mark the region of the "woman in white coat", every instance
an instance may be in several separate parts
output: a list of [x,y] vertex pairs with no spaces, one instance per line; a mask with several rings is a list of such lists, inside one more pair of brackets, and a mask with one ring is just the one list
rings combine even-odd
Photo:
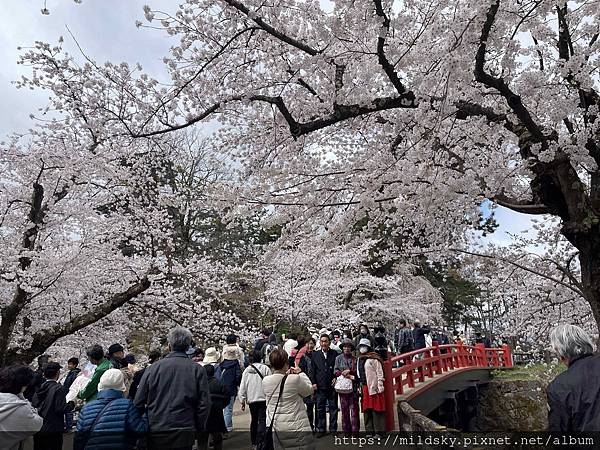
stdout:
[[[282,349],[274,349],[269,356],[270,363],[274,373],[262,379],[267,405],[267,428],[273,419],[273,429],[272,433],[274,448],[278,450],[314,450],[314,441],[304,402],[304,398],[313,393],[312,382],[299,368],[289,368],[288,354]],[[280,386],[285,377],[283,392],[279,400]]]

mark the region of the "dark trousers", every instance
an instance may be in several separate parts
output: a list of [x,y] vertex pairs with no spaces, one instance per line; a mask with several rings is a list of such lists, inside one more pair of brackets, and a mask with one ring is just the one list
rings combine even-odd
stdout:
[[214,433],[202,432],[198,434],[198,450],[207,450],[209,447],[209,436],[212,436],[212,443],[211,447],[215,450],[223,450],[223,433]]
[[62,450],[63,442],[63,436],[62,431],[58,433],[38,433],[34,435],[34,450]]
[[386,425],[385,412],[377,412],[372,409],[368,409],[364,411],[364,419],[365,429],[366,433],[371,435],[376,434],[384,434],[386,430]]
[[311,395],[304,398],[304,402],[306,406],[307,414],[311,428],[314,432],[315,428],[314,419],[315,415],[315,411],[316,407],[314,395]]
[[256,446],[263,441],[265,435],[266,427],[266,404],[265,400],[260,402],[254,402],[249,404],[250,411],[251,417],[250,429],[251,439],[251,445]]
[[326,408],[329,407],[329,432],[337,432],[337,418],[338,408],[337,393],[332,388],[327,390],[317,390],[316,394],[317,414],[316,427],[318,432],[326,432]]

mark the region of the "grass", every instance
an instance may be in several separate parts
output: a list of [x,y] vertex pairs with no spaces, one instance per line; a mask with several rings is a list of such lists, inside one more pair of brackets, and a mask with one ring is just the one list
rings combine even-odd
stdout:
[[497,370],[493,371],[491,375],[493,379],[501,380],[522,381],[532,381],[536,380],[548,382],[552,381],[557,375],[566,370],[566,366],[563,364],[556,364],[537,363],[529,365],[517,366],[512,369]]

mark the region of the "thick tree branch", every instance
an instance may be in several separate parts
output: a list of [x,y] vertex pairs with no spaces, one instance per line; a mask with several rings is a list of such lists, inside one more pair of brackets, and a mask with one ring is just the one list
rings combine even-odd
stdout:
[[512,199],[502,194],[498,194],[490,198],[490,200],[501,206],[505,207],[514,211],[527,214],[538,215],[549,214],[551,211],[546,205],[542,204],[536,204],[532,202],[526,201],[521,201],[514,199]]
[[132,285],[125,291],[114,295],[105,303],[98,306],[91,310],[72,318],[69,322],[55,325],[51,327],[38,332],[33,335],[33,340],[30,346],[25,349],[17,349],[9,351],[8,359],[13,360],[21,358],[26,361],[30,361],[36,356],[42,353],[59,339],[63,337],[74,333],[100,320],[142,293],[150,287],[151,283],[145,276],[143,279]]
[[[479,41],[479,45],[476,56],[474,73],[476,81],[481,83],[490,88],[494,88],[503,96],[514,113],[529,132],[534,142],[545,143],[546,139],[541,129],[535,122],[517,94],[512,91],[502,78],[498,78],[491,75],[485,71],[485,67],[487,47],[487,43],[490,37],[491,30],[495,22],[496,17],[500,4],[500,0],[494,0],[489,9],[482,29]],[[525,158],[532,156],[531,152],[524,149],[528,148],[521,146],[521,150]]]
[[390,20],[383,8],[382,4],[382,0],[374,0],[376,15],[382,19],[382,24],[377,43],[377,49],[378,61],[390,81],[396,90],[400,95],[404,95],[406,93],[406,89],[400,79],[394,68],[394,65],[390,63],[385,53],[386,36],[389,32]]
[[265,102],[275,106],[285,119],[294,138],[302,136],[346,120],[385,110],[404,108],[416,108],[415,99],[413,92],[407,92],[404,96],[376,98],[370,105],[334,105],[334,112],[326,116],[306,122],[297,122],[287,107],[282,97],[263,95],[254,95],[247,97],[237,96],[212,105],[198,115],[183,123],[175,125],[169,125],[165,128],[146,132],[131,133],[130,135],[135,138],[155,136],[186,128],[207,118],[218,111],[223,105],[239,101],[254,101]]

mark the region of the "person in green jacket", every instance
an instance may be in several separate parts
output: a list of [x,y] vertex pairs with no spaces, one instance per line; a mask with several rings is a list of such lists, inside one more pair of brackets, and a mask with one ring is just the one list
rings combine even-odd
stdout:
[[87,349],[87,354],[89,361],[97,366],[92,377],[84,389],[79,392],[78,397],[87,403],[88,402],[96,399],[98,392],[98,385],[101,377],[107,370],[111,368],[111,364],[109,360],[105,358],[103,348],[99,345],[93,345]]

